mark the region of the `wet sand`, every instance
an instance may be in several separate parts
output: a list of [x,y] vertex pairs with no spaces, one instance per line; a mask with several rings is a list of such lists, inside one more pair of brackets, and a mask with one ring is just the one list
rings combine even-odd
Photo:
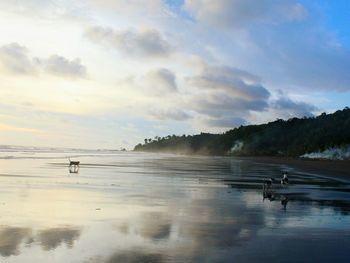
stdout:
[[[106,154],[102,153],[75,153],[71,159],[81,161],[80,169],[69,169],[65,155],[74,153],[36,153],[30,154],[6,153],[0,163],[0,262],[13,263],[62,263],[134,263],[147,262],[158,263],[193,262],[281,263],[310,262],[310,258],[317,263],[340,262],[347,263],[350,256],[350,182],[333,177],[325,177],[318,174],[310,174],[270,160],[246,160],[224,157],[182,156],[161,154],[125,153]],[[287,187],[276,183],[268,193],[262,192],[262,182],[267,176],[279,180],[284,169],[290,171],[290,183]]]
[[274,157],[239,157],[238,159],[244,160],[248,160],[253,161],[259,163],[268,163],[273,164],[284,165],[289,166],[304,172],[340,178],[350,180],[350,160],[320,160],[304,159],[296,158]]

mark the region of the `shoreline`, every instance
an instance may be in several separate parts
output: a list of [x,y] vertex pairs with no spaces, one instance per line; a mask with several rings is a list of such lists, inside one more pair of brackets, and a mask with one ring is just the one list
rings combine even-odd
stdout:
[[336,177],[341,179],[350,180],[350,160],[323,160],[303,159],[283,157],[236,157],[237,159],[242,160],[248,160],[253,161],[259,163],[263,163],[267,162],[272,164],[276,164],[289,166],[298,170],[309,173],[313,173],[329,177]]
[[[290,167],[307,173],[314,174],[318,174],[324,176],[330,177],[334,177],[345,180],[350,181],[350,160],[340,160],[318,159],[303,159],[295,157],[286,157],[264,156],[233,156],[217,155],[217,157],[227,157],[234,158],[238,160],[243,160],[252,161],[258,163],[267,163],[279,165],[285,165]],[[135,152],[151,153],[168,154],[188,156],[211,156],[209,155],[191,155],[183,153],[166,152],[146,151],[132,151]]]

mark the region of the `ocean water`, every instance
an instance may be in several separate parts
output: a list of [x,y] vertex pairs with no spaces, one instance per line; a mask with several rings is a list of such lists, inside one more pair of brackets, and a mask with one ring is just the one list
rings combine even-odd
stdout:
[[[0,262],[65,262],[89,263],[140,262],[326,262],[350,262],[350,182],[295,170],[290,167],[223,157],[206,157],[91,150],[0,146]],[[262,189],[263,179],[271,177],[276,179],[271,191],[264,195]],[[281,187],[279,181],[285,171],[289,173],[290,185]],[[79,168],[69,168],[67,157],[82,162]]]

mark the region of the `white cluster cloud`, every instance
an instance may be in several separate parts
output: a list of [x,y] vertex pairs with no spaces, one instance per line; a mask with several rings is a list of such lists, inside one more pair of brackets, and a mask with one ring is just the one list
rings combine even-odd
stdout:
[[79,58],[73,59],[75,60],[70,60],[64,57],[57,55],[53,55],[46,59],[39,59],[39,65],[43,67],[45,71],[46,71],[52,74],[57,75],[71,77],[85,77],[87,74],[87,67],[81,64],[81,60]]
[[61,56],[57,55],[53,55],[48,58],[33,58],[29,56],[29,52],[27,48],[16,43],[11,43],[0,47],[0,63],[4,69],[11,73],[18,74],[32,75],[37,73],[42,70],[51,74],[65,77],[76,78],[81,78],[86,77],[87,73],[86,65],[85,67],[78,58],[71,60]]
[[127,56],[136,56],[159,57],[168,56],[172,50],[171,46],[168,42],[160,32],[154,29],[146,29],[138,31],[124,30],[118,31],[111,29],[113,28],[96,26],[88,29],[85,34],[88,39],[98,44],[115,49],[120,52]]
[[176,77],[174,73],[170,70],[165,68],[160,68],[149,72],[145,77],[145,81],[144,85],[146,85],[146,90],[150,92],[152,94],[160,96],[163,96],[169,93],[171,94],[177,92],[178,88],[177,89]]
[[0,48],[0,62],[6,69],[12,73],[21,74],[31,74],[35,72],[35,64],[33,60],[29,58],[28,53],[29,53],[27,48],[16,43],[10,43],[12,44],[5,45],[1,47]]

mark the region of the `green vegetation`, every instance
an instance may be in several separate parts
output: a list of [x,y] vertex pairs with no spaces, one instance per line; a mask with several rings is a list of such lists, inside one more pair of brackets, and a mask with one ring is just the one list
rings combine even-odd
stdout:
[[323,113],[319,116],[315,117],[298,119],[299,118],[293,118],[286,121],[280,119],[266,124],[242,126],[228,131],[222,134],[216,134],[202,133],[198,135],[188,136],[184,135],[178,136],[155,137],[154,139],[145,139],[145,143],[136,145],[134,151],[164,152],[188,154],[223,155],[258,156],[282,156],[295,157],[300,156],[306,153],[321,151],[335,147],[342,147],[350,144],[350,110],[347,106],[344,110],[339,110],[332,114]]

